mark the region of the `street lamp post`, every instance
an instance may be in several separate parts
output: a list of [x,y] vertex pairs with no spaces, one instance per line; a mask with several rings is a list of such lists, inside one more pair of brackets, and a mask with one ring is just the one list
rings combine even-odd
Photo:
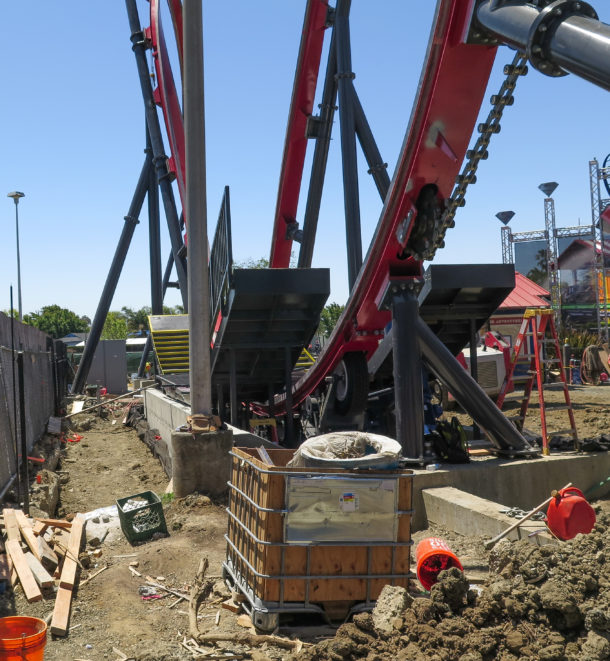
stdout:
[[21,285],[20,262],[19,228],[18,213],[18,206],[20,198],[25,196],[24,192],[14,191],[7,194],[7,196],[12,198],[15,204],[16,232],[17,268],[18,288],[18,308],[19,320],[21,323],[23,319],[22,312],[22,300]]

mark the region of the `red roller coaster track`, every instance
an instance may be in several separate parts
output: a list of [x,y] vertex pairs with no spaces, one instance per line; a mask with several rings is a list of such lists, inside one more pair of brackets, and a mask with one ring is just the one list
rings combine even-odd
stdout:
[[[464,43],[474,1],[440,0],[417,95],[394,175],[368,252],[341,317],[317,362],[294,388],[293,403],[295,407],[314,391],[348,351],[364,352],[368,359],[377,348],[381,332],[390,320],[390,312],[379,310],[378,303],[390,278],[421,274],[421,262],[400,257],[409,237],[418,222],[415,204],[422,186],[432,183],[437,186],[441,198],[449,198],[473,131],[495,56],[496,47]],[[270,263],[272,267],[287,267],[293,242],[286,234],[286,224],[294,221],[301,186],[307,142],[305,124],[313,108],[325,27],[328,0],[308,0],[288,120],[273,231]],[[151,0],[151,37],[158,81],[157,100],[163,111],[172,153],[170,169],[175,173],[182,199],[184,188],[184,134],[181,110],[172,74],[160,16],[160,0]],[[181,4],[178,0],[168,0],[177,40],[180,45]],[[396,230],[407,217],[411,220],[399,243]],[[275,414],[283,414],[281,397],[276,403]]]

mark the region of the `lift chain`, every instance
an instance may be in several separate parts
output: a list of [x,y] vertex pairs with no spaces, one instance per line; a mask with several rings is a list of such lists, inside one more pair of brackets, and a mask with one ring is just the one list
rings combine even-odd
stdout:
[[437,250],[444,247],[444,237],[446,230],[455,226],[454,216],[458,208],[465,206],[465,196],[468,185],[476,183],[476,172],[480,161],[489,158],[487,149],[493,134],[501,132],[500,123],[505,107],[514,104],[513,94],[519,76],[526,75],[528,70],[526,65],[527,57],[524,52],[517,52],[511,64],[504,66],[504,72],[506,77],[498,93],[492,96],[490,100],[492,108],[485,122],[479,124],[477,129],[480,134],[473,148],[466,152],[467,161],[457,178],[455,187],[432,232],[428,231],[428,239],[426,247],[422,250],[422,242],[418,241],[417,249],[413,251],[414,245],[408,246],[416,260],[432,260]]

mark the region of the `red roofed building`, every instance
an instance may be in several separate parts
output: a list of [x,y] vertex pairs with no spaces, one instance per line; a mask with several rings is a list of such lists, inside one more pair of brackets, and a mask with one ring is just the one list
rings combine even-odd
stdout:
[[510,344],[513,346],[520,329],[524,313],[527,308],[550,308],[550,292],[515,270],[515,287],[489,319],[490,330],[496,331],[506,338],[510,338]]

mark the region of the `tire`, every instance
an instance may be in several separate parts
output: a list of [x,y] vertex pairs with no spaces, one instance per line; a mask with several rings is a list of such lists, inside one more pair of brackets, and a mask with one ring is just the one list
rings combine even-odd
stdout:
[[345,416],[353,416],[363,413],[367,405],[369,380],[368,369],[364,353],[354,352],[345,354],[343,358],[332,373],[335,378],[334,409],[336,413]]

